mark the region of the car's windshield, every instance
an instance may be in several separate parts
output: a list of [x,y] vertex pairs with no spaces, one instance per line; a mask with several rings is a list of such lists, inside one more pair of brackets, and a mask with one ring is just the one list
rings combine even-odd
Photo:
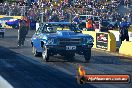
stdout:
[[56,31],[56,27],[47,25],[48,26],[43,26],[42,29],[42,33],[55,33]]
[[58,29],[59,30],[76,30],[77,29],[76,25],[70,24],[66,25],[68,24],[45,24],[42,28],[41,27],[42,33],[56,33]]

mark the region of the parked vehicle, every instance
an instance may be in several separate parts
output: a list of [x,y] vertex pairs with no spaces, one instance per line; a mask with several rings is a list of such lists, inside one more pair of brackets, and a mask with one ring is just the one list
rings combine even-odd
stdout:
[[5,29],[1,27],[0,28],[0,34],[3,39],[4,37]]
[[3,39],[4,37],[5,29],[3,28],[1,24],[0,25],[0,34]]
[[[77,28],[76,24],[75,24],[68,22],[48,22],[50,23],[45,23],[39,27],[39,28],[36,32],[31,39],[31,44],[33,48],[33,52],[34,56],[42,55],[44,61],[49,61],[50,58],[48,57],[59,54],[69,60],[73,60],[76,53],[84,56],[86,62],[90,62],[89,61],[91,57],[91,49],[93,45],[93,41],[94,41],[93,37],[89,35],[83,34],[79,31],[77,33]],[[61,28],[63,30],[57,30],[59,27],[59,29]],[[67,29],[67,28],[71,30],[64,30],[65,28]]]

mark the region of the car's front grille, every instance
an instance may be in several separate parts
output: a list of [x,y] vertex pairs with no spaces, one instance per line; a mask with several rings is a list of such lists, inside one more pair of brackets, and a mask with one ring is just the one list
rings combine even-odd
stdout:
[[82,40],[82,38],[60,38],[59,40],[59,44],[62,45],[74,45],[81,44]]

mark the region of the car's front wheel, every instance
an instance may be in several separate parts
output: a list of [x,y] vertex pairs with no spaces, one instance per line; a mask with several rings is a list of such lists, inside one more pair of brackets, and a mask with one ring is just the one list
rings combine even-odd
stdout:
[[43,47],[42,56],[43,60],[47,62],[49,61],[49,51],[46,46]]
[[87,50],[85,50],[84,53],[84,57],[86,62],[89,62],[91,58],[91,49]]
[[36,57],[40,55],[39,52],[38,53],[36,49],[33,45],[32,50],[32,51],[35,57]]

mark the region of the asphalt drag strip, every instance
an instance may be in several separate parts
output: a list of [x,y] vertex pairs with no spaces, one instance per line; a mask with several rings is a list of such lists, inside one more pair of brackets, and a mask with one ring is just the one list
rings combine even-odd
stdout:
[[[6,34],[4,39],[0,39],[0,57],[4,57],[4,59],[1,59],[0,63],[0,75],[6,75],[1,78],[8,81],[5,83],[10,83],[11,85],[15,85],[15,88],[57,88],[60,86],[62,87],[66,85],[67,86],[63,88],[95,88],[93,87],[100,88],[132,88],[132,82],[128,84],[102,84],[104,83],[98,84],[94,84],[78,85],[76,79],[76,74],[78,70],[78,66],[81,65],[85,67],[87,74],[129,74],[132,80],[132,59],[126,59],[123,57],[100,51],[92,50],[92,55],[91,59],[89,63],[85,63],[84,57],[80,55],[76,55],[74,61],[70,62],[66,60],[61,56],[55,56],[50,58],[50,62],[44,62],[41,57],[34,57],[32,53],[32,48],[30,42],[32,34],[33,36],[34,31],[29,31],[29,33],[27,37],[25,42],[25,46],[23,47],[18,48],[17,45],[17,31],[15,30],[7,30]],[[8,67],[8,70],[15,70],[15,72],[13,71],[8,72],[8,71],[4,71],[4,69],[6,70]],[[31,87],[28,84],[28,80],[30,85],[31,83]],[[51,74],[53,78],[50,77]],[[16,74],[16,78],[15,76],[14,74]],[[55,87],[52,86],[55,85]],[[36,86],[41,86],[39,87]]]
[[[43,64],[35,61],[30,61],[34,59],[32,59],[19,54],[9,50],[9,49],[2,47],[0,47],[0,77],[1,77],[6,80],[9,84],[10,85],[14,88],[96,88],[96,87],[89,85],[91,84],[85,85],[80,86],[78,83],[77,85],[76,78],[73,76],[65,73],[60,70],[54,68],[50,66],[46,65]],[[26,60],[25,58],[29,59],[31,60]],[[6,86],[7,86],[6,82],[5,85]],[[2,88],[1,84],[0,87],[1,88]],[[3,88],[5,88],[4,86]]]

